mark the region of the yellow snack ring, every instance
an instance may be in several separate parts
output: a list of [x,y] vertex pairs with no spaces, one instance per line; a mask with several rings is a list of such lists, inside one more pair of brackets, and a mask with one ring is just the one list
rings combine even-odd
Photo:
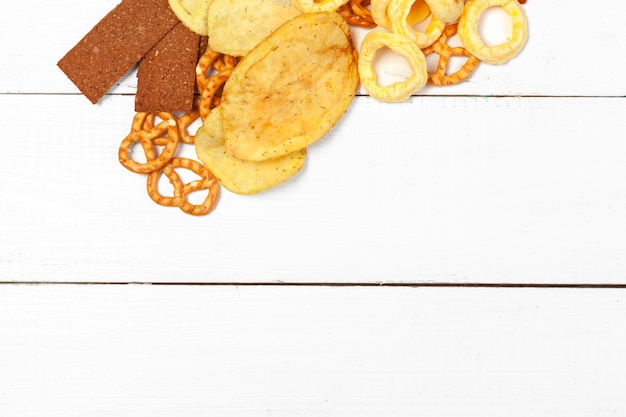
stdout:
[[[424,54],[414,42],[406,36],[381,30],[372,30],[364,37],[359,53],[358,66],[361,82],[370,96],[380,101],[389,102],[400,102],[405,100],[412,94],[420,89],[426,84],[428,77],[426,62]],[[396,53],[406,58],[412,70],[412,75],[402,82],[397,82],[384,87],[378,83],[373,63],[377,51],[383,47],[387,47]]]
[[404,35],[408,37],[417,43],[418,47],[423,48],[430,46],[440,37],[445,27],[445,23],[432,14],[431,19],[424,32],[420,32],[414,29],[408,19],[414,2],[413,0],[391,0],[389,4],[387,12],[391,23],[391,28],[393,32]]
[[337,10],[342,5],[347,3],[350,0],[322,0],[318,1],[312,0],[293,0],[293,3],[301,10],[306,13],[324,12],[328,12]]
[[[506,62],[515,56],[522,50],[526,43],[528,34],[527,21],[524,11],[517,0],[470,0],[466,3],[464,11],[459,20],[458,35],[464,47],[473,55],[483,61],[493,64],[501,64]],[[478,28],[478,24],[481,14],[490,7],[501,7],[510,15],[512,22],[512,29],[510,39],[506,42],[493,46],[487,46],[481,38]]]
[[464,0],[425,0],[428,5],[432,14],[445,23],[451,23],[457,21],[460,17],[463,12],[464,8]]
[[[370,5],[370,9],[372,17],[377,25],[391,30],[391,22],[387,13],[388,6],[391,0],[371,0]],[[415,0],[412,5],[407,20],[410,25],[417,23],[427,18],[430,13],[430,9],[425,0]]]

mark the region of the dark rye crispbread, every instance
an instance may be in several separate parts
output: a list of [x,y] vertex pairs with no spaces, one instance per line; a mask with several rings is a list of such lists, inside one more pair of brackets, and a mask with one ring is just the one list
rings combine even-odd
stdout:
[[58,66],[89,100],[95,104],[110,90],[112,86],[138,63],[147,52],[180,21],[169,7],[168,0],[124,0],[99,22],[58,62]]
[[200,36],[194,33],[180,22],[166,34],[140,61],[137,74],[138,82],[135,100],[135,112],[157,112],[161,111],[174,112],[188,112],[192,110],[195,87],[195,71],[198,59]]

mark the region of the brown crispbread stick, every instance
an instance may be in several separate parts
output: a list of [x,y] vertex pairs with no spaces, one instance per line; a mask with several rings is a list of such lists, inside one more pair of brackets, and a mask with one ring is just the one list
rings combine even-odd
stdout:
[[169,7],[168,0],[122,0],[122,2],[112,10],[99,22],[58,62],[58,66],[89,100],[95,104],[104,96],[117,81],[121,78],[168,32],[180,21]]
[[137,75],[138,81],[135,103],[135,112],[157,112],[161,111],[174,112],[190,112],[193,104],[195,87],[195,71],[198,59],[198,50],[200,42],[200,36],[191,31],[180,22],[162,38],[140,61]]

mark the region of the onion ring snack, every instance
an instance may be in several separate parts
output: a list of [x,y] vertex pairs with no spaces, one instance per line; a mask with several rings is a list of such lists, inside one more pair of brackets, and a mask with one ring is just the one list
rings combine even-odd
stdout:
[[[425,56],[416,43],[404,35],[380,30],[372,30],[364,37],[359,54],[358,67],[362,85],[372,97],[380,101],[389,102],[398,102],[406,100],[409,96],[420,89],[426,84],[428,77]],[[412,70],[412,75],[402,82],[397,82],[387,86],[382,86],[378,83],[373,63],[376,54],[382,47],[387,47],[396,53],[406,58]]]
[[[458,34],[461,41],[465,48],[473,55],[483,61],[493,64],[503,64],[515,56],[522,50],[526,43],[528,34],[527,21],[525,13],[517,0],[470,0],[466,3],[464,11],[459,20]],[[511,16],[512,28],[510,39],[503,43],[493,46],[487,46],[481,37],[478,28],[478,24],[481,14],[490,7],[501,7]]]
[[[472,55],[462,46],[456,47],[452,47],[446,42],[457,33],[458,24],[453,24],[447,26],[439,39],[430,46],[422,50],[426,57],[435,52],[439,57],[436,72],[428,74],[428,83],[434,85],[442,86],[456,84],[468,78],[474,70],[480,61]],[[468,57],[461,68],[451,74],[447,74],[450,57],[455,56]]]
[[387,13],[391,22],[391,27],[393,32],[405,35],[415,42],[419,48],[425,48],[435,42],[441,36],[446,24],[435,16],[431,14],[431,19],[424,32],[417,31],[408,20],[409,14],[411,10],[413,2],[412,0],[391,0],[389,4]]
[[[391,29],[391,21],[388,15],[388,7],[391,0],[371,0],[370,7],[370,11],[373,19],[376,24],[387,29]],[[413,25],[427,18],[431,12],[429,7],[424,0],[415,0],[411,6],[410,11],[407,17],[407,21],[409,25]]]
[[432,14],[442,21],[446,23],[451,23],[457,21],[460,17],[463,12],[465,0],[425,0],[429,7]]

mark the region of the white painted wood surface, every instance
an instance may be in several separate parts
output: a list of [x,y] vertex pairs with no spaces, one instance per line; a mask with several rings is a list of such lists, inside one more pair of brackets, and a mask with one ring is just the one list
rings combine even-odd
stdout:
[[[131,71],[98,106],[92,106],[56,67],[56,63],[118,0],[35,2],[28,3],[8,2],[0,15],[0,112],[4,126],[0,145],[0,417],[70,416],[443,416],[626,416],[626,289],[626,126],[626,82],[622,74],[626,19],[619,0],[605,0],[597,11],[591,3],[527,0],[530,39],[523,53],[505,66],[481,65],[468,83],[443,89],[428,88],[404,104],[383,104],[361,95],[329,136],[311,148],[305,170],[291,182],[262,195],[243,197],[224,192],[214,213],[198,219],[153,204],[144,192],[144,179],[129,173],[117,163],[117,148],[132,122],[135,75]],[[536,285],[532,287],[465,287],[465,283]],[[93,283],[172,283],[177,285],[89,285]],[[370,285],[375,283],[418,284],[394,287]],[[232,283],[277,283],[242,287]],[[348,286],[310,285],[333,282]]]
[[4,286],[0,286],[0,404],[3,416],[207,416],[430,416],[523,417],[620,416],[626,414],[626,369],[625,355],[626,291],[611,289],[559,289],[335,287],[135,286],[57,286]]
[[381,103],[359,96],[343,119],[324,140],[310,148],[306,168],[289,183],[262,195],[241,197],[224,191],[215,212],[203,218],[191,218],[176,209],[157,206],[145,194],[144,178],[127,172],[117,161],[117,147],[129,129],[133,113],[134,73],[124,78],[98,106],[90,105],[55,64],[116,2],[110,1],[42,3],[26,23],[14,17],[21,13],[17,2],[9,5],[0,22],[6,41],[0,47],[0,108],[7,127],[3,130],[0,168],[2,204],[0,208],[0,268],[6,281],[72,281],[353,282],[626,283],[626,193],[625,134],[626,88],[619,51],[626,48],[626,36],[616,28],[626,25],[619,1],[604,2],[602,10],[590,13],[586,2],[530,2],[524,6],[528,16],[530,35],[525,51],[504,66],[480,65],[471,80],[456,87],[428,88],[401,105]]

